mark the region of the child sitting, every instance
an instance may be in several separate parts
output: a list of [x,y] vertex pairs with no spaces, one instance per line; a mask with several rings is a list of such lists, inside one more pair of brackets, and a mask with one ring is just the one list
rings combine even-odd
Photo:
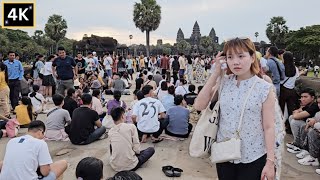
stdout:
[[19,123],[21,128],[27,128],[29,125],[32,120],[33,122],[33,108],[30,97],[24,96],[23,96],[19,105],[15,107],[16,118]]
[[31,100],[31,102],[35,112],[36,113],[38,114],[44,111],[44,107],[46,103],[46,101],[42,94],[38,93],[38,92],[40,88],[38,85],[33,85],[33,92],[29,93],[28,96]]
[[136,170],[149,159],[151,158],[155,151],[153,147],[150,147],[140,152],[140,146],[138,134],[136,127],[132,124],[128,124],[124,123],[125,119],[125,110],[121,107],[117,107],[112,110],[111,114],[113,121],[114,119],[115,126],[111,128],[108,134],[110,142],[110,164],[113,169],[118,172],[125,170],[130,170],[134,171]]

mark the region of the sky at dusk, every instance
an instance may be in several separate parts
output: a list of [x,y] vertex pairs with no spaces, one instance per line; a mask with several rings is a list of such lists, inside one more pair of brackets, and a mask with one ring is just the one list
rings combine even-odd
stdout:
[[[236,37],[249,37],[255,41],[254,33],[259,31],[258,41],[263,40],[269,42],[265,34],[266,25],[272,16],[283,16],[287,21],[287,25],[289,29],[296,30],[302,27],[315,24],[320,24],[320,0],[266,0],[173,0],[157,0],[162,12],[160,25],[158,29],[151,33],[151,44],[156,44],[156,39],[162,39],[164,43],[175,43],[178,29],[181,28],[186,38],[190,37],[194,23],[198,21],[202,35],[208,35],[213,26],[221,42],[225,39]],[[136,0],[36,0],[36,28],[28,29],[21,29],[28,31],[30,35],[37,29],[43,30],[49,16],[53,14],[61,14],[68,24],[67,37],[78,40],[82,39],[83,34],[105,36],[109,36],[117,39],[120,44],[130,44],[129,35],[133,34],[132,44],[145,44],[145,34],[135,27],[133,20],[133,6],[135,2],[141,2]]]

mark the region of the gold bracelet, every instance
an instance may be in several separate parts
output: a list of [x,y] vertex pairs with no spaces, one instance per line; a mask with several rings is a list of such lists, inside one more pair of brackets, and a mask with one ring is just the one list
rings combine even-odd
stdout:
[[270,158],[265,158],[268,160],[272,162],[272,163],[276,163],[275,162],[274,160]]

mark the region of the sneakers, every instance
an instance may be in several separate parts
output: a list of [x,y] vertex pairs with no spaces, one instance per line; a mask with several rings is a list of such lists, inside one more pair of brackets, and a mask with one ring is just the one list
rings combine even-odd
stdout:
[[309,155],[308,154],[305,158],[298,160],[298,163],[302,165],[309,166],[319,166],[319,162],[318,159],[313,157]]
[[106,132],[98,139],[103,140],[101,139],[106,139],[108,137],[108,133]]
[[300,159],[302,159],[309,155],[309,152],[305,150],[302,150],[300,153],[296,154],[296,157]]
[[290,153],[296,154],[301,152],[301,149],[297,147],[294,146],[293,148],[287,148],[287,151]]
[[316,173],[320,175],[320,169],[316,169]]
[[286,143],[286,146],[291,149],[294,149],[292,148],[296,147],[293,143],[293,142],[289,143]]

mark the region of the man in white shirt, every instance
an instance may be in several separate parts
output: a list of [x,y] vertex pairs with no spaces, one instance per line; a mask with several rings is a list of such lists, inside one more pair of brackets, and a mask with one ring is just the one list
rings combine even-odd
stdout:
[[188,90],[189,86],[187,85],[187,81],[184,79],[180,79],[180,83],[178,87],[177,87],[175,91],[175,95],[180,95],[184,96],[186,94],[190,92]]
[[88,52],[88,54],[86,60],[87,65],[86,72],[88,74],[92,73],[95,69],[96,66],[95,61],[94,61],[92,52]]
[[133,122],[137,123],[137,127],[139,135],[139,137],[143,137],[142,138],[141,142],[144,143],[147,141],[147,135],[150,134],[152,135],[153,143],[157,143],[162,141],[164,139],[158,138],[161,134],[167,123],[164,119],[165,117],[165,111],[166,111],[164,107],[160,101],[151,97],[154,97],[153,87],[149,85],[147,85],[142,88],[142,91],[145,97],[136,103],[136,104],[133,108],[132,118]]
[[186,68],[185,56],[182,52],[178,60],[180,65],[179,74],[179,76],[183,76]]
[[151,158],[155,151],[153,147],[150,147],[146,149],[141,151],[137,129],[134,124],[128,124],[124,123],[125,121],[125,110],[121,107],[116,107],[111,112],[112,119],[114,120],[115,126],[111,128],[108,134],[110,142],[110,164],[112,168],[116,171],[120,171],[129,170],[135,171],[137,169],[149,159]]
[[105,58],[104,56],[104,61],[103,63],[105,67],[105,71],[110,79],[112,76],[112,71],[113,59],[111,57],[109,52],[107,52]]
[[0,180],[36,180],[40,179],[45,180],[54,180],[60,177],[67,168],[67,163],[64,159],[53,163],[46,142],[43,140],[45,131],[45,124],[41,121],[36,120],[31,122],[28,129],[28,133],[23,136],[14,138],[9,141],[7,145],[4,160],[3,162],[0,162]]

